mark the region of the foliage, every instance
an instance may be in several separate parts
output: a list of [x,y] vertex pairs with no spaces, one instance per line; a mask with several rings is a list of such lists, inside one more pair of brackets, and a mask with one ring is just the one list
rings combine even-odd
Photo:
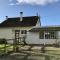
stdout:
[[3,38],[4,39],[0,39],[0,44],[7,44],[7,40]]

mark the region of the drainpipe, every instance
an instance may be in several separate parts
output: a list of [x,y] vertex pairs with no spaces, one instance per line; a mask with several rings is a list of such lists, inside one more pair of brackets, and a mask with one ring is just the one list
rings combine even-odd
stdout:
[[45,44],[45,30],[44,32],[44,46]]

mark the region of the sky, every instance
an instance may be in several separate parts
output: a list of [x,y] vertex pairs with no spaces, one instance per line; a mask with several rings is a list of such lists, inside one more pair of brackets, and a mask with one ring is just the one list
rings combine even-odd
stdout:
[[23,12],[23,16],[36,16],[38,12],[39,17],[40,15],[41,24],[42,26],[46,26],[55,25],[53,26],[58,25],[60,25],[60,0],[0,0],[0,23],[6,19],[5,15],[6,16],[10,17],[8,18],[13,17],[19,17],[20,16],[20,12]]

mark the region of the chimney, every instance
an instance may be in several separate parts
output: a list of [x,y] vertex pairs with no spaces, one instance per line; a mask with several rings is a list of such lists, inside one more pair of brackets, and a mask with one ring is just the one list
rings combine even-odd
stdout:
[[24,20],[23,19],[23,12],[20,12],[20,21]]
[[40,17],[38,14],[37,12],[37,14],[38,20],[36,26],[39,27],[41,26],[41,22]]
[[8,18],[8,16],[6,16],[6,21]]

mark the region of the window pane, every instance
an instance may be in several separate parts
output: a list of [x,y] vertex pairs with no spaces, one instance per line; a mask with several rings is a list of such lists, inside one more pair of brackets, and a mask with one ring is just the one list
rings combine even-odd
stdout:
[[45,39],[50,39],[50,34],[46,34],[45,37]]
[[24,34],[24,31],[22,29],[21,34]]
[[56,31],[46,31],[45,30],[45,34],[44,31],[39,33],[39,37],[40,39],[44,39],[44,35],[45,37],[45,39],[56,39]]
[[48,31],[50,32],[46,32],[45,35],[45,39],[56,39],[56,35],[54,31]]
[[27,31],[25,29],[25,34],[27,34]]
[[27,31],[26,30],[22,30],[21,33],[22,34],[27,34]]

